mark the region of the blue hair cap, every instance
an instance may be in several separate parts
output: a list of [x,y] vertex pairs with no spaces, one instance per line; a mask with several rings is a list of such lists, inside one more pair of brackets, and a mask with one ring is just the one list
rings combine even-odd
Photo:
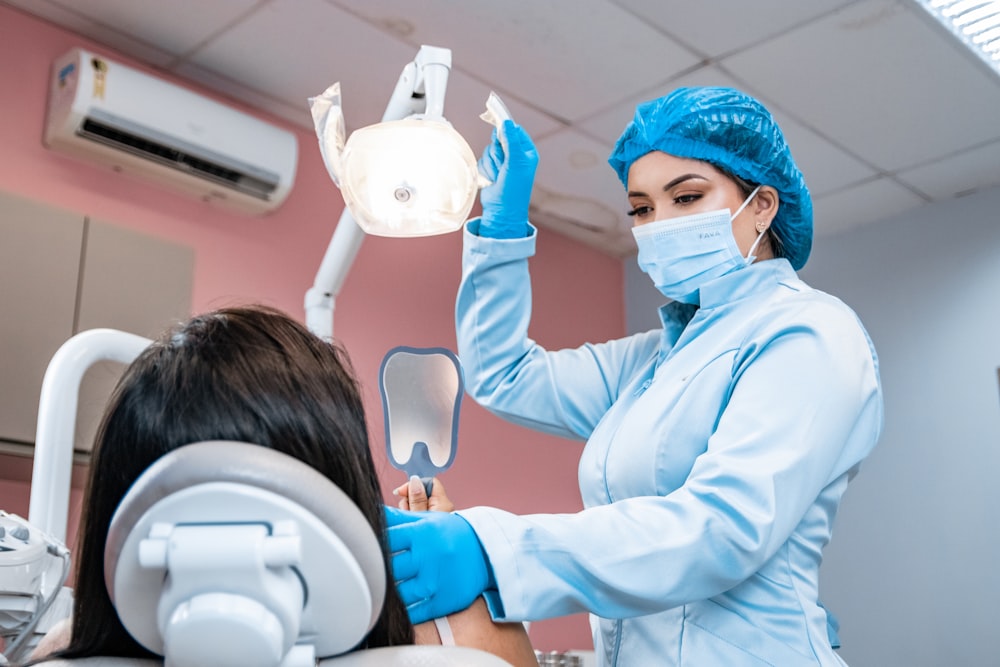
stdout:
[[813,231],[813,212],[811,198],[802,174],[794,162],[782,132],[769,112],[759,101],[735,89],[719,87],[688,87],[677,89],[664,97],[639,104],[633,119],[623,132],[609,158],[610,164],[626,187],[629,168],[635,160],[652,151],[660,151],[677,157],[702,160],[752,183],[772,186],[778,191],[780,202],[772,226],[783,246],[785,256],[796,271],[805,265],[811,250]]

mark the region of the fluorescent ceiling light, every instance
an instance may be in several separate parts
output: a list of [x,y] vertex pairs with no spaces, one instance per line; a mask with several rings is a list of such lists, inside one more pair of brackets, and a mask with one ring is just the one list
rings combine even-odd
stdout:
[[917,0],[918,4],[943,25],[996,73],[1000,75],[1000,0]]

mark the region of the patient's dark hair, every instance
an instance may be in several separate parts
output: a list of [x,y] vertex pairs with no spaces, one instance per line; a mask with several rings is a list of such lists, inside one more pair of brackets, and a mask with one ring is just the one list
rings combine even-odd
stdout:
[[[336,345],[325,342],[282,312],[262,306],[224,308],[194,318],[166,334],[141,353],[122,376],[106,410],[95,441],[80,531],[71,644],[56,657],[118,656],[143,657],[152,656],[125,631],[111,603],[104,580],[104,550],[111,516],[134,481],[159,457],[188,443],[212,440],[242,441],[281,451],[311,465],[335,483],[355,502],[381,538],[383,553],[388,554],[382,496],[369,446],[366,421],[356,379],[347,354]],[[413,630],[400,598],[390,583],[380,618],[361,646],[365,648],[413,643]],[[392,582],[389,561],[386,556],[387,582]]]

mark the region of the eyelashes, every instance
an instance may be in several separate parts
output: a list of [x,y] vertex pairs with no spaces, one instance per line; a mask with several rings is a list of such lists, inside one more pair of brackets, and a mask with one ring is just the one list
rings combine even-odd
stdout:
[[[682,207],[700,200],[704,195],[700,193],[691,193],[689,194],[683,194],[673,197],[673,203],[674,207]],[[629,217],[642,216],[650,214],[654,212],[654,207],[646,205],[640,205],[626,212]]]
[[639,206],[627,211],[626,216],[633,217],[639,215],[643,215],[649,213],[652,209],[647,206]]

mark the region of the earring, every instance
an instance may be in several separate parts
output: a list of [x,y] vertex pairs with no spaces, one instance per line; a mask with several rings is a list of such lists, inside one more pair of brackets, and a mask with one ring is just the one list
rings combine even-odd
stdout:
[[758,221],[756,224],[756,229],[759,233],[763,233],[767,228],[767,223],[766,223],[762,221]]

